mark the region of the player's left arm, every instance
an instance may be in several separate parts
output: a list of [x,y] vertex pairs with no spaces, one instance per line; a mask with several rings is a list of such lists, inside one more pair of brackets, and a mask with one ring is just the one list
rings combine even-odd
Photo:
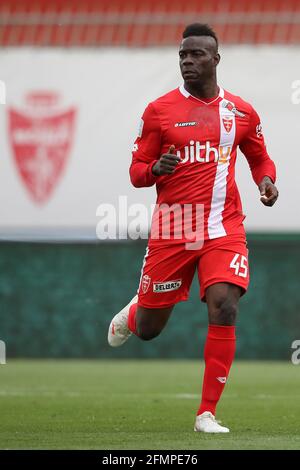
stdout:
[[275,185],[276,177],[276,168],[274,163],[268,155],[265,144],[259,117],[255,110],[252,107],[252,110],[249,121],[248,131],[239,145],[249,164],[253,178],[259,189],[261,197],[260,199],[263,204],[270,207],[274,205],[279,195],[277,188]]

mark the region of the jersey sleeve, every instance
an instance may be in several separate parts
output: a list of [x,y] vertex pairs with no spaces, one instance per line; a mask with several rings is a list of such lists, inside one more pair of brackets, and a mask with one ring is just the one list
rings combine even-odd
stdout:
[[132,184],[136,187],[143,187],[152,186],[157,180],[158,176],[153,175],[152,171],[152,167],[160,157],[161,143],[161,128],[159,118],[152,104],[150,103],[145,110],[142,117],[140,127],[139,134],[134,143],[132,154],[132,160],[129,172]]
[[242,151],[246,158],[250,167],[253,179],[257,185],[260,183],[264,176],[269,176],[271,180],[275,183],[276,177],[276,168],[274,163],[268,155],[264,140],[260,119],[256,111],[252,108],[249,122],[248,131],[239,145],[241,151]]

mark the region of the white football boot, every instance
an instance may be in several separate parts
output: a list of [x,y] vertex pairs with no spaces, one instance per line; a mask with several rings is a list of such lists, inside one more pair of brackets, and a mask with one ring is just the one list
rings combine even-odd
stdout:
[[194,431],[198,432],[213,433],[226,433],[230,432],[229,429],[220,425],[215,418],[215,416],[210,412],[206,411],[196,417],[195,425],[194,427]]
[[137,303],[138,299],[138,295],[136,295],[119,313],[114,316],[110,324],[108,332],[108,342],[110,346],[114,347],[118,347],[125,343],[132,333],[128,327],[128,321],[129,309],[132,304]]

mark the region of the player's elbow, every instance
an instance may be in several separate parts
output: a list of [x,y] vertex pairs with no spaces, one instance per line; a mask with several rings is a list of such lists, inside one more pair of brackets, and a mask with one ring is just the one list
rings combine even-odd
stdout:
[[145,174],[145,169],[139,165],[135,163],[134,163],[130,166],[129,173],[131,182],[134,187],[139,188],[147,186],[147,179]]
[[143,187],[144,186],[138,177],[134,174],[130,172],[130,180],[133,186],[137,188]]

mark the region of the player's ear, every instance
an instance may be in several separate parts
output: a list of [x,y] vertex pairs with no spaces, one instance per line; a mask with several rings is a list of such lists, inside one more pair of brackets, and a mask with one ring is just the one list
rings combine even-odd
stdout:
[[215,66],[217,66],[219,63],[221,58],[219,53],[216,53],[214,57],[215,62]]

